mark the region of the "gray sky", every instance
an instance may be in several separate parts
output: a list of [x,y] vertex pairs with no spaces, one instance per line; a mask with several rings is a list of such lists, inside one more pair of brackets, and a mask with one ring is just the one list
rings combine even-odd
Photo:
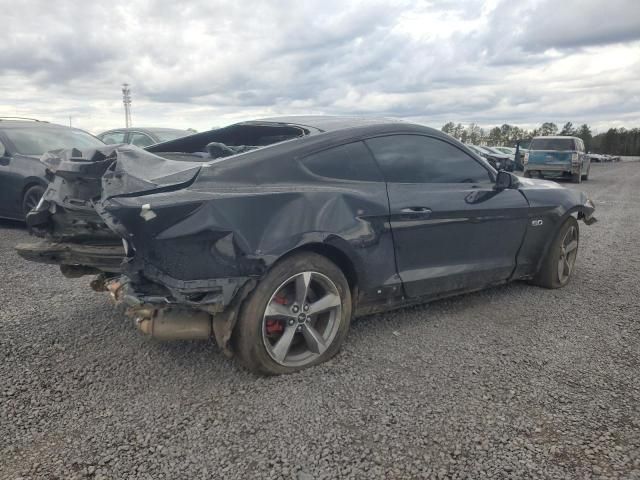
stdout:
[[194,0],[189,2],[138,0],[99,2],[79,0],[0,0],[3,22],[0,55],[0,116],[14,115],[31,116],[66,124],[72,115],[74,125],[95,133],[124,125],[120,87],[123,82],[131,83],[133,125],[207,129],[240,120],[280,114],[324,113],[395,116],[437,127],[449,120],[491,126],[508,122],[530,128],[544,121],[587,123],[600,130],[610,126],[640,126],[640,0],[527,0],[357,1],[321,0],[239,1]]

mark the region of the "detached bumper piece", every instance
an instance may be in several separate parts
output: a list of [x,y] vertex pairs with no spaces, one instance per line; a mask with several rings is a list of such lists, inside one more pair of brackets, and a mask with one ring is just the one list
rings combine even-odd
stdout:
[[18,254],[27,260],[50,264],[58,264],[62,267],[69,266],[82,266],[88,269],[95,269],[85,273],[96,273],[100,271],[117,273],[121,271],[122,260],[125,256],[123,244],[101,245],[88,245],[68,242],[62,243],[45,240],[33,243],[21,243],[15,247]]

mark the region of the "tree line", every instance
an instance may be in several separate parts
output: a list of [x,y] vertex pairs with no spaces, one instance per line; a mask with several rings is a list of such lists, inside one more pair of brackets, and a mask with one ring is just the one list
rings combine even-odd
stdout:
[[521,141],[521,146],[526,147],[531,139],[536,136],[552,135],[573,136],[579,137],[584,141],[586,149],[591,152],[618,155],[628,155],[635,156],[640,155],[640,128],[627,129],[623,128],[611,128],[605,133],[599,133],[594,136],[591,129],[587,123],[574,128],[573,122],[568,122],[560,129],[554,122],[544,122],[537,128],[530,130],[507,124],[497,126],[487,130],[474,123],[464,126],[460,123],[447,122],[440,130],[465,143],[493,146],[507,146],[514,147],[517,141]]

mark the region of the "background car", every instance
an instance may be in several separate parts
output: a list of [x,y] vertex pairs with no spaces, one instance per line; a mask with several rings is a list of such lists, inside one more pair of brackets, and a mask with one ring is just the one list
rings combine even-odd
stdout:
[[498,146],[494,146],[496,147],[491,147],[492,149],[500,151],[502,153],[506,154],[511,155],[515,154],[515,148],[510,147]]
[[194,131],[166,128],[142,128],[136,127],[134,128],[123,128],[106,131],[96,135],[106,144],[119,144],[123,143],[132,144],[142,148],[158,143],[164,142],[194,134]]
[[514,164],[513,157],[498,151],[494,151],[489,147],[467,144],[467,146],[480,156],[484,158],[497,170],[514,171]]
[[80,149],[97,148],[105,146],[101,140],[82,130],[37,120],[0,117],[0,217],[19,220],[23,220],[27,212],[37,204],[46,188],[48,182],[45,176],[45,167],[39,160],[43,153],[50,150],[76,148]]
[[[91,285],[95,290],[106,290],[127,305],[140,330],[161,339],[208,338],[213,335],[224,352],[234,352],[245,367],[264,374],[288,373],[320,363],[337,353],[346,336],[352,317],[466,292],[523,278],[548,288],[561,288],[570,280],[578,250],[578,220],[593,223],[594,206],[584,193],[544,181],[521,179],[506,171],[497,172],[453,137],[427,127],[393,120],[310,116],[276,118],[242,123],[142,149],[117,146],[105,146],[80,176],[68,174],[77,171],[77,160],[65,152],[43,156],[43,162],[56,166],[56,175],[38,208],[28,214],[28,224],[44,240],[15,247],[24,258],[38,262],[59,264],[67,276],[101,273]],[[175,153],[192,156],[194,161],[166,161]],[[210,154],[210,160],[202,163],[203,152]]]
[[563,136],[539,136],[532,139],[529,149],[524,158],[524,177],[530,177],[534,175],[556,178],[570,178],[575,183],[581,183],[581,181],[589,179],[591,160],[590,156],[586,153],[583,140],[577,137]]

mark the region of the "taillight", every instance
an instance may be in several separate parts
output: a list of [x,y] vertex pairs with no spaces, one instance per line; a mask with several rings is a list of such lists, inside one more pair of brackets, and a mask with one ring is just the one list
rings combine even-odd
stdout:
[[579,162],[579,157],[578,153],[573,153],[571,158],[571,162],[574,164],[580,163]]
[[523,164],[527,164],[529,159],[529,152],[525,152],[523,159]]

